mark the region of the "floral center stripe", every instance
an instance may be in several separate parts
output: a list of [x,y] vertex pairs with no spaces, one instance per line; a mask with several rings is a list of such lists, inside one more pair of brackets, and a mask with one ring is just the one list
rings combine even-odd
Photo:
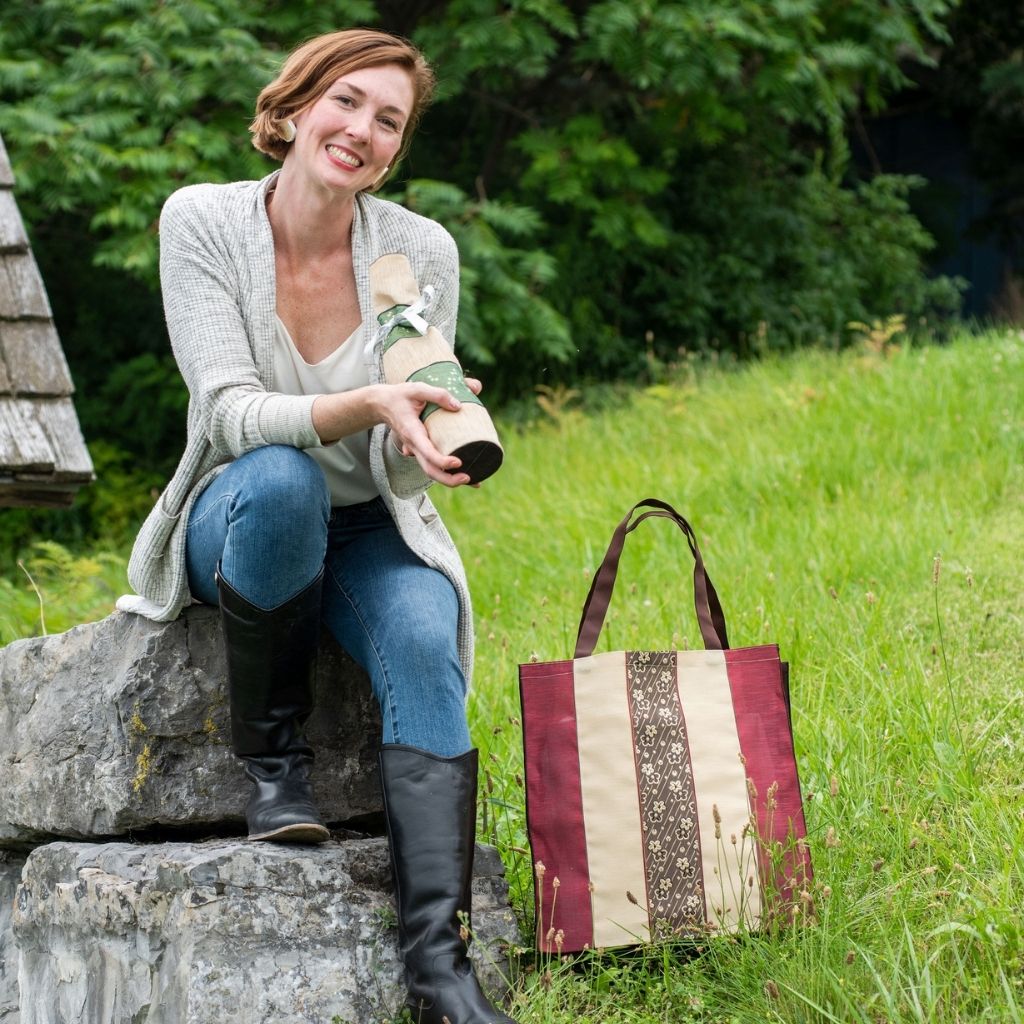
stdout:
[[705,904],[701,866],[702,862],[695,793],[686,726],[678,690],[675,652],[643,652],[627,653],[627,685],[634,738],[635,760],[638,784],[651,935],[655,937],[697,929],[705,922]]

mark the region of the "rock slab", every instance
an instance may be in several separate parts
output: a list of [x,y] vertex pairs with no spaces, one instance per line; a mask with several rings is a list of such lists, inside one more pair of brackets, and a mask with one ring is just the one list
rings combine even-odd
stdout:
[[[0,847],[25,849],[54,837],[107,838],[160,827],[189,829],[193,835],[224,827],[242,829],[249,786],[230,747],[224,655],[217,609],[194,605],[173,622],[158,623],[123,612],[54,636],[15,641],[0,652]],[[380,736],[380,715],[364,672],[325,634],[317,666],[317,706],[306,732],[318,755],[313,775],[316,798],[327,822],[344,822],[381,811],[376,759]]]
[[15,892],[21,878],[25,857],[9,851],[0,851],[0,1024],[19,1024],[18,958],[11,930],[11,921]]
[[[54,843],[37,848],[27,858],[13,908],[13,929],[20,956],[21,1024],[223,1024],[226,1020],[254,1024],[369,1024],[393,1019],[404,1002],[386,841],[362,838],[301,848],[223,839],[192,844]],[[506,947],[518,939],[500,859],[492,847],[478,847],[474,883],[474,958],[484,985],[493,993],[504,990]]]

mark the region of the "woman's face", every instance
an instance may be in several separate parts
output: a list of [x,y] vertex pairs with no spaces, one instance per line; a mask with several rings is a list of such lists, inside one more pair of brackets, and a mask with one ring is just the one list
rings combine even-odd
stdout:
[[389,64],[350,72],[338,78],[318,101],[293,118],[298,132],[285,160],[299,161],[310,176],[329,190],[353,194],[375,183],[398,152],[414,103],[413,77],[401,66]]

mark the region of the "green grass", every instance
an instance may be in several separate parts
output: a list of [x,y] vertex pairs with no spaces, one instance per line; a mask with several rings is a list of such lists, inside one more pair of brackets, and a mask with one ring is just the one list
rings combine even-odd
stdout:
[[[1024,334],[997,332],[892,354],[810,352],[732,370],[696,369],[589,415],[549,400],[547,421],[506,437],[506,465],[480,489],[433,493],[464,556],[474,594],[479,644],[470,718],[484,758],[482,826],[507,857],[515,905],[530,935],[530,873],[524,824],[516,668],[521,661],[570,657],[582,602],[614,526],[633,502],[650,495],[669,501],[691,520],[724,605],[734,647],[774,640],[791,663],[795,733],[815,870],[816,919],[780,933],[716,939],[697,948],[662,945],[565,964],[523,953],[513,1013],[524,1024],[699,1022],[1020,1022],[1024,1016],[1024,789],[1020,764],[1024,743],[1024,608],[1020,573],[1024,486]],[[699,646],[690,587],[691,559],[680,534],[657,519],[630,535],[601,649]],[[41,587],[50,631],[106,612],[118,590],[116,560],[96,566],[80,559],[60,568],[44,550]],[[39,630],[37,596],[14,570],[0,581],[0,641]]]
[[[535,1022],[817,1021],[910,1022],[1019,1021],[1024,1017],[1024,834],[1021,538],[1024,336],[1001,332],[891,355],[806,353],[730,371],[695,372],[593,416],[562,409],[555,421],[506,438],[506,466],[481,488],[436,496],[469,570],[479,631],[471,720],[487,766],[485,828],[505,851],[520,912],[527,924],[531,905],[523,812],[516,667],[521,660],[569,658],[587,585],[616,523],[633,502],[650,495],[669,501],[691,520],[726,610],[733,646],[778,641],[792,668],[795,733],[815,870],[816,921],[778,934],[712,941],[700,950],[658,947],[565,966],[525,955],[515,1014],[524,1024]],[[601,648],[699,646],[690,588],[691,556],[673,526],[657,519],[630,536]]]

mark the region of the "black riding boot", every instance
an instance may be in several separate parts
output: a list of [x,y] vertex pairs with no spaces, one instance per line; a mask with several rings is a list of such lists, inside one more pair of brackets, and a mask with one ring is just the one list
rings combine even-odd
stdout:
[[246,810],[249,838],[291,842],[322,842],[330,837],[314,805],[309,773],[314,754],[301,731],[313,708],[314,692],[313,670],[320,631],[322,573],[299,594],[268,612],[249,603],[217,573],[217,580],[226,650],[233,750],[244,761],[245,773],[255,786]]
[[460,911],[470,920],[478,761],[476,749],[449,759],[406,745],[385,745],[380,752],[380,765],[396,895],[400,951],[404,962],[409,1006],[415,1024],[517,1024],[512,1019],[492,1006],[480,989],[460,933]]

